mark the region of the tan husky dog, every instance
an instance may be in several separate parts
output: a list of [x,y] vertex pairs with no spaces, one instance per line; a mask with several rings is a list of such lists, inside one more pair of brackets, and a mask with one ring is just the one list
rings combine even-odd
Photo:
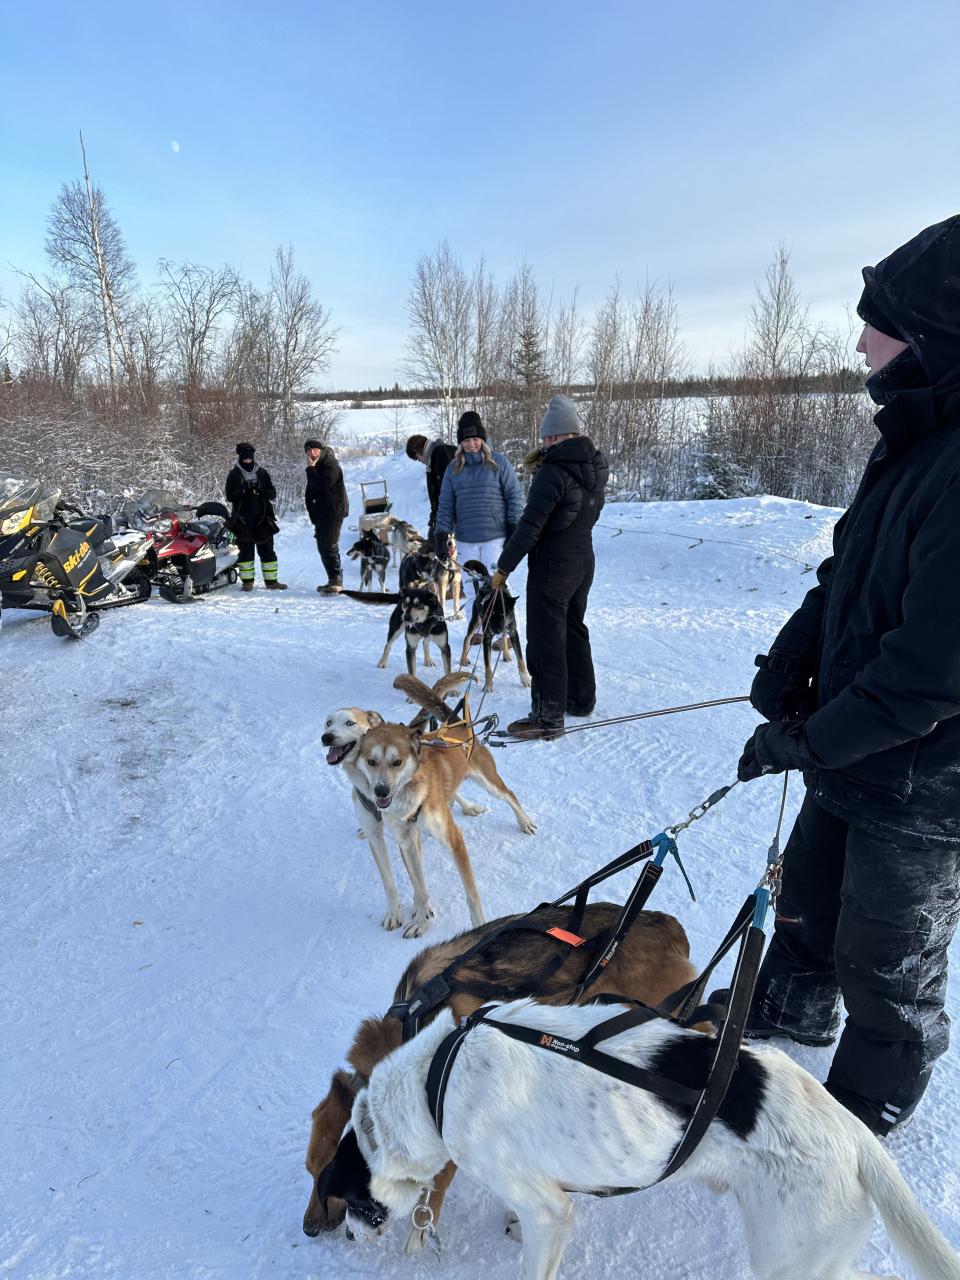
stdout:
[[[473,729],[468,725],[445,726],[445,742],[424,740],[423,729],[395,723],[375,724],[365,735],[356,766],[364,777],[366,793],[371,795],[385,823],[397,841],[414,887],[414,911],[404,936],[421,936],[433,915],[423,871],[422,833],[424,829],[448,849],[455,863],[463,885],[473,926],[484,923],[484,916],[462,832],[453,820],[450,804],[464,780],[469,777],[512,808],[521,831],[532,835],[537,828],[499,774],[488,749],[472,740]],[[422,682],[411,676],[398,676],[393,685],[442,722],[449,718],[451,709]]]

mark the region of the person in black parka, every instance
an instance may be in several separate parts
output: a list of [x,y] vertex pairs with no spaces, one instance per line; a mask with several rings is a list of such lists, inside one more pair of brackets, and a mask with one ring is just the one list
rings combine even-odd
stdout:
[[498,559],[492,585],[503,588],[507,576],[526,554],[528,561],[526,606],[527,660],[531,681],[531,715],[508,725],[509,733],[528,738],[550,738],[563,728],[565,714],[589,716],[596,703],[596,683],[585,613],[595,565],[591,531],[602,510],[609,471],[605,457],[584,434],[574,403],[563,395],[552,396],[540,425],[543,452],[517,526]]
[[741,781],[790,769],[803,770],[807,794],[787,846],[775,934],[761,970],[747,1034],[788,1036],[802,1043],[829,1044],[837,1036],[841,995],[848,1015],[826,1082],[828,1090],[881,1136],[911,1115],[927,1086],[935,1060],[948,1046],[949,1020],[944,1010],[947,952],[960,915],[960,611],[956,587],[960,558],[960,215],[924,231],[864,274],[865,288],[857,311],[866,324],[858,346],[870,369],[866,387],[879,409],[874,419],[880,435],[853,502],[834,530],[833,555],[818,568],[818,581],[758,663],[750,700],[766,719],[747,744],[738,770]]
[[339,538],[343,522],[349,511],[348,499],[341,468],[332,449],[312,438],[303,443],[307,459],[305,501],[307,511],[313,525],[316,543],[328,580],[316,589],[323,594],[336,594],[342,590],[342,570],[339,546]]
[[232,508],[230,527],[237,541],[239,553],[237,568],[244,593],[254,590],[255,564],[254,553],[259,554],[264,584],[270,590],[286,590],[286,584],[278,581],[278,567],[273,540],[279,529],[272,504],[277,492],[266,468],[255,465],[255,447],[248,443],[241,443],[236,446],[238,461],[228,474],[225,484],[226,497]]
[[448,444],[441,440],[428,441],[425,436],[418,434],[408,438],[405,448],[407,456],[412,460],[422,462],[427,468],[426,482],[430,511],[427,536],[431,543],[435,540],[437,511],[444,476],[448,466],[456,454],[456,446]]

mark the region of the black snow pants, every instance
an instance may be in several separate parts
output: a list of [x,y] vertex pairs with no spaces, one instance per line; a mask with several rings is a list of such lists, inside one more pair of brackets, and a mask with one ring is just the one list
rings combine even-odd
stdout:
[[330,583],[342,584],[342,567],[339,546],[339,539],[344,517],[335,517],[324,521],[319,521],[314,524],[315,537],[319,553]]
[[526,599],[527,664],[531,678],[532,716],[544,724],[563,725],[565,713],[589,714],[596,702],[596,684],[588,629],[583,620],[594,575],[595,561],[592,550],[571,557],[545,556],[534,551],[529,557]]
[[753,1008],[768,1022],[826,1036],[838,1028],[841,995],[848,1016],[825,1084],[829,1091],[876,1132],[884,1132],[913,1111],[927,1086],[935,1060],[949,1047],[949,1019],[944,1009],[947,977],[947,951],[960,915],[960,846],[933,850],[854,827],[817,805],[808,793],[785,849],[783,883],[774,935],[759,976]]

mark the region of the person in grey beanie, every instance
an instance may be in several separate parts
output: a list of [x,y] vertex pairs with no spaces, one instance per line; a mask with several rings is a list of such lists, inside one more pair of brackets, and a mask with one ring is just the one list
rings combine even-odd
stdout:
[[539,428],[543,452],[518,524],[499,557],[492,584],[500,588],[525,555],[528,559],[526,606],[527,662],[532,681],[530,715],[507,726],[512,735],[531,738],[554,738],[563,728],[565,715],[589,716],[596,703],[596,683],[585,613],[595,565],[591,531],[602,509],[609,472],[608,461],[585,434],[575,405],[567,396],[554,395],[549,402]]

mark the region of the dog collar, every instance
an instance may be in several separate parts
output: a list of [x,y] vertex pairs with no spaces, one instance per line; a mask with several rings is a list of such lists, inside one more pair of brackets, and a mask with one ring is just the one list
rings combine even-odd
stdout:
[[377,807],[371,800],[356,788],[354,788],[354,795],[368,812],[374,816],[377,822],[382,823],[383,820],[381,811]]

